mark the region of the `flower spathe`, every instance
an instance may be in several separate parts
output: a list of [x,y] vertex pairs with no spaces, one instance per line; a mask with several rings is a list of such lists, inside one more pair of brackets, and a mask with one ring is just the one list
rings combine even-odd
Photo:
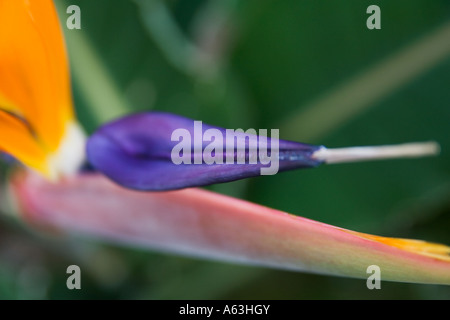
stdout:
[[110,242],[187,255],[254,265],[324,274],[368,279],[367,268],[375,264],[381,269],[381,280],[421,283],[450,284],[450,247],[423,241],[375,236],[336,227],[252,203],[196,188],[162,192],[140,192],[123,188],[97,173],[79,175],[65,179],[55,184],[29,173],[23,172],[15,175],[11,181],[11,190],[17,205],[29,222],[53,229],[93,237]]
[[51,179],[57,179],[60,175],[74,173],[84,158],[84,135],[75,119],[72,104],[69,71],[64,42],[57,15],[51,0],[30,1],[22,0],[0,0],[0,150],[12,155],[23,163]]

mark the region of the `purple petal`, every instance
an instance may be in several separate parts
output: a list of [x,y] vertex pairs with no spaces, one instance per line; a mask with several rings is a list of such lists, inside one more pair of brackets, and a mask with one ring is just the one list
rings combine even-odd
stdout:
[[[128,116],[104,125],[89,138],[87,146],[88,159],[95,168],[119,184],[131,189],[146,190],[168,190],[226,182],[261,175],[261,168],[267,168],[272,165],[259,156],[260,149],[253,149],[249,146],[260,146],[263,142],[267,141],[268,156],[272,156],[272,146],[276,146],[276,140],[256,135],[236,134],[235,142],[228,138],[226,129],[212,126],[202,123],[201,129],[195,129],[194,120],[171,114],[159,112],[148,112]],[[279,140],[279,152],[277,160],[279,164],[279,171],[317,166],[322,162],[311,158],[311,154],[321,147],[289,141]],[[221,159],[223,163],[205,164],[206,157],[202,157],[202,152],[212,141],[203,141],[202,137],[208,129],[217,129],[214,132],[223,136],[223,141],[218,140],[221,148],[216,148],[209,154],[216,159]],[[171,159],[172,150],[183,141],[188,144],[190,150],[196,150],[189,157],[191,164],[182,163],[176,165]],[[172,135],[176,129],[182,129],[192,137],[191,141],[178,140],[172,141]],[[194,164],[195,157],[200,157],[201,164]],[[236,164],[238,157],[246,161],[242,164]],[[201,139],[197,147],[193,141]],[[234,160],[232,164],[227,162],[227,158]],[[175,153],[181,155],[185,153]]]

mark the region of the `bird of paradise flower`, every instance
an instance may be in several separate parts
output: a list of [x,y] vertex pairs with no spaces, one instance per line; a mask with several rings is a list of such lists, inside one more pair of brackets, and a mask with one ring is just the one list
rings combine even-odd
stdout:
[[[63,38],[52,1],[0,0],[0,134],[0,148],[33,170],[23,169],[12,175],[10,182],[12,198],[23,217],[35,224],[54,227],[70,232],[76,232],[116,242],[207,258],[333,275],[365,278],[368,265],[378,265],[382,271],[384,280],[411,282],[450,284],[450,248],[443,245],[414,240],[380,237],[339,228],[240,200],[196,188],[159,192],[140,192],[128,189],[154,189],[151,181],[155,176],[147,176],[145,171],[155,163],[148,146],[155,142],[154,130],[148,126],[155,118],[146,114],[124,118],[103,127],[88,140],[88,158],[99,172],[82,174],[80,167],[84,161],[86,140],[74,115],[70,90],[69,73]],[[204,166],[196,167],[194,173],[183,176],[184,172],[175,171],[168,161],[162,162],[160,170],[176,178],[180,174],[183,183],[159,189],[184,188],[188,186],[227,181],[254,175],[254,167],[244,166],[229,174],[230,167],[222,167],[211,172],[213,178],[208,180],[204,173],[211,169]],[[322,148],[283,141],[292,150],[307,150],[306,159],[313,166],[331,158]],[[164,152],[168,145],[162,140],[156,143]],[[169,116],[163,121],[176,122],[181,118]],[[133,123],[144,121],[142,126],[129,125]],[[113,183],[107,176],[126,187]],[[286,168],[296,167],[289,163]]]

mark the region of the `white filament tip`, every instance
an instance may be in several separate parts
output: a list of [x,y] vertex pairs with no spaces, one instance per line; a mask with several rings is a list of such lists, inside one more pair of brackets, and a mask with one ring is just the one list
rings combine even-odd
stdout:
[[405,158],[409,157],[411,158],[437,155],[440,151],[440,147],[438,143],[431,141],[432,142],[412,143],[408,143],[396,145],[374,146],[355,147],[343,148],[336,148],[328,149],[323,147],[313,153],[312,158],[318,160],[324,161],[326,163],[335,163],[352,162],[400,158]]

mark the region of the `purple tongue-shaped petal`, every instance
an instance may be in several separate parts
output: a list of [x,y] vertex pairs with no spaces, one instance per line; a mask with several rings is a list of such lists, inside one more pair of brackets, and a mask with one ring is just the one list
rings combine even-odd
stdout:
[[[128,188],[142,190],[168,190],[226,182],[261,175],[261,168],[272,168],[271,173],[290,169],[312,167],[319,165],[320,161],[311,159],[311,154],[321,147],[294,142],[280,140],[276,138],[238,133],[231,140],[228,130],[193,121],[194,120],[162,112],[148,112],[128,116],[104,125],[90,137],[87,147],[88,159],[95,168],[116,182]],[[172,153],[179,163],[184,158],[184,163],[174,164]],[[264,148],[267,144],[267,152],[261,154]]]

